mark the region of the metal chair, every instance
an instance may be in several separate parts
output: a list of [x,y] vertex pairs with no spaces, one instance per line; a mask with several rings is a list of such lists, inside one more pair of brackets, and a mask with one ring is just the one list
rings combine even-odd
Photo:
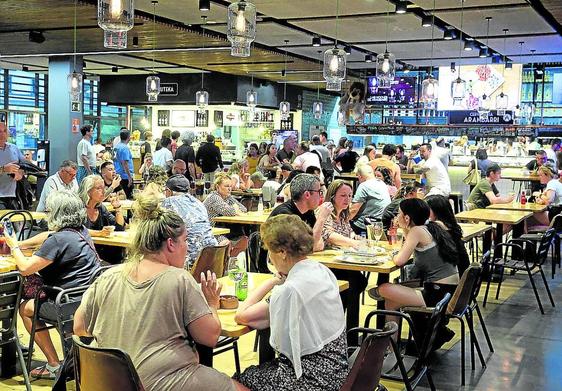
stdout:
[[386,350],[390,343],[392,335],[396,333],[398,329],[398,325],[394,322],[387,322],[383,330],[364,328],[354,328],[348,331],[348,334],[353,333],[363,333],[362,343],[352,354],[350,358],[350,370],[347,379],[340,389],[340,391],[369,390],[375,390],[379,385],[380,378]]
[[[32,215],[30,211],[24,210],[14,210],[16,211],[11,211],[2,216],[0,220],[8,220],[13,222],[18,224],[13,226],[18,229],[18,233],[17,238],[19,241],[27,239],[30,237],[34,227],[34,220]],[[12,219],[17,216],[21,216],[21,221],[19,218],[16,223]]]
[[20,301],[23,283],[23,279],[19,272],[12,272],[8,273],[0,273],[0,333],[3,337],[0,341],[0,346],[2,346],[13,343],[15,346],[20,365],[23,375],[27,391],[31,391],[31,387],[29,377],[16,328],[17,320],[17,314]]
[[117,390],[122,391],[144,391],[144,388],[136,370],[128,354],[120,349],[110,348],[102,348],[90,346],[85,344],[80,341],[79,337],[73,335],[72,339],[74,351],[75,367],[76,390],[93,391]]
[[90,285],[100,276],[105,272],[110,269],[116,266],[117,265],[104,265],[106,266],[101,266],[93,273],[88,282],[88,285]]
[[491,272],[490,261],[491,256],[491,252],[487,250],[487,252],[483,254],[481,264],[482,269],[475,283],[470,305],[470,309],[472,313],[476,312],[477,315],[489,348],[490,352],[495,352],[483,317],[479,306],[477,301],[483,280],[484,280],[484,276]]
[[[544,283],[552,307],[556,307],[555,306],[542,266],[546,261],[548,253],[555,235],[555,230],[551,228],[543,234],[537,249],[535,242],[525,239],[513,239],[506,243],[500,243],[494,247],[494,254],[498,248],[504,256],[492,259],[491,263],[492,271],[497,270],[500,274],[500,278],[496,292],[496,299],[498,299],[504,275],[505,268],[514,271],[525,271],[529,278],[537,302],[542,315],[544,311],[533,276],[533,271],[538,270]],[[489,273],[483,305],[485,307],[493,273]]]
[[195,280],[200,284],[200,275],[203,271],[205,273],[209,270],[217,275],[218,278],[223,277],[228,267],[229,255],[229,244],[223,245],[211,246],[202,248],[197,258],[190,271]]
[[[403,381],[407,391],[412,391],[425,375],[432,391],[436,390],[432,377],[429,370],[429,356],[432,351],[432,347],[436,338],[437,332],[446,314],[448,304],[451,298],[451,294],[446,293],[442,300],[437,303],[435,307],[419,308],[413,308],[407,312],[405,307],[399,311],[377,310],[371,312],[366,316],[365,325],[367,329],[371,320],[376,315],[389,315],[398,317],[407,321],[409,326],[410,332],[413,336],[413,344],[415,352],[415,356],[402,354],[396,342],[391,338],[391,344],[394,355],[394,361],[387,359],[384,364],[382,377],[387,379]],[[429,317],[427,331],[422,337],[418,335],[411,317],[412,313],[425,314]],[[397,334],[400,335],[401,326]],[[395,373],[398,369],[399,373]]]
[[554,239],[552,243],[552,253],[553,255],[551,263],[552,268],[551,277],[553,280],[555,273],[555,267],[557,263],[560,268],[561,264],[561,258],[560,247],[562,235],[562,214],[557,214],[552,218],[549,227],[535,227],[531,228],[527,234],[524,234],[519,237],[521,239],[525,239],[530,240],[536,242],[540,242],[541,238],[545,231],[551,228],[555,230],[556,234],[554,235]]

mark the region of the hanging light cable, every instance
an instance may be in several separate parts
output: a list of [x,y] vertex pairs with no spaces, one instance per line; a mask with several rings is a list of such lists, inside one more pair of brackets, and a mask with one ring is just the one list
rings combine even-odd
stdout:
[[341,91],[341,84],[346,75],[346,55],[344,50],[338,48],[338,36],[339,14],[339,0],[336,0],[336,21],[335,44],[334,48],[326,50],[324,53],[323,75],[326,81],[326,90],[331,91]]
[[460,34],[459,44],[458,67],[458,71],[457,78],[452,82],[451,87],[451,94],[453,101],[453,106],[462,106],[466,93],[466,81],[461,78],[461,71],[463,47],[463,32],[464,10],[464,0],[460,0],[461,5],[460,28],[459,30]]
[[290,42],[286,39],[285,42],[284,68],[283,77],[285,78],[284,83],[284,95],[282,103],[281,101],[279,107],[281,118],[283,120],[288,120],[290,116],[290,104],[286,99],[286,95],[287,81],[286,77],[287,73],[287,44]]
[[506,54],[506,44],[507,34],[509,29],[505,28],[507,29],[503,29],[504,35],[503,49],[504,57],[504,66],[502,72],[502,76],[503,80],[500,94],[496,98],[496,109],[502,111],[507,110],[509,102],[508,95],[504,93],[505,77],[505,71],[507,67],[507,62],[508,62]]
[[[320,84],[318,84],[317,87],[317,98],[315,102],[313,102],[312,106],[312,110],[314,118],[318,120],[322,117],[323,111],[323,104],[320,100],[319,94],[320,88]],[[320,55],[319,61],[320,69],[322,69],[322,59]],[[318,51],[318,52],[321,56],[322,51]]]
[[156,6],[159,2],[154,0],[152,1],[153,9],[153,15],[152,38],[152,66],[151,75],[148,76],[146,80],[146,93],[148,97],[148,102],[155,102],[158,100],[158,96],[160,92],[160,78],[155,75],[155,44],[156,46],[155,37],[156,15]]
[[77,0],[75,0],[74,5],[74,20],[73,39],[73,43],[74,57],[73,72],[69,74],[68,79],[69,92],[71,100],[74,103],[78,102],[78,106],[80,107],[83,83],[83,74],[79,72],[76,72],[76,63],[77,41]]
[[[478,110],[480,117],[487,117],[489,113],[491,104],[491,97],[484,92],[479,102]],[[487,22],[486,43],[486,51],[489,47],[489,37],[490,23],[493,18],[489,16],[485,18]],[[486,82],[488,77],[488,58],[487,55],[485,60],[483,76],[484,80],[482,81]]]
[[433,77],[432,72],[433,68],[434,46],[434,40],[435,18],[435,10],[436,4],[435,0],[433,2],[432,20],[431,33],[431,66],[428,73],[428,77],[422,82],[422,91],[420,100],[425,104],[429,106],[433,106],[436,103],[438,95],[438,81]]
[[376,77],[379,83],[379,87],[390,87],[391,82],[394,81],[395,75],[396,62],[394,54],[389,53],[388,49],[389,27],[389,13],[387,10],[386,21],[386,29],[385,48],[385,52],[377,55],[376,71]]
[[97,16],[98,24],[104,31],[104,47],[115,49],[127,49],[127,32],[134,27],[134,0],[98,0],[98,14]]
[[[204,88],[204,70],[201,70],[201,86],[200,90],[196,92],[195,101],[197,108],[199,113],[204,113],[209,103],[209,94]],[[205,29],[202,25],[203,38],[204,43],[205,36]],[[206,44],[203,43],[203,49]]]

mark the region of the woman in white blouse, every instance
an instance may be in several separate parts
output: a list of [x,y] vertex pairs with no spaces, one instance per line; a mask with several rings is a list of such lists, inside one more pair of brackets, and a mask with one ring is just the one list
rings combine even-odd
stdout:
[[[277,275],[252,292],[246,300],[241,303],[235,318],[236,322],[258,329],[271,328],[270,344],[279,353],[278,357],[269,362],[255,366],[251,366],[234,378],[252,390],[301,390],[305,391],[322,390],[339,390],[348,374],[347,349],[344,314],[336,278],[329,269],[320,263],[307,259],[313,248],[312,229],[296,215],[280,215],[269,218],[261,227],[260,232],[262,240],[269,253],[270,261],[277,270]],[[263,299],[271,292],[269,299]]]

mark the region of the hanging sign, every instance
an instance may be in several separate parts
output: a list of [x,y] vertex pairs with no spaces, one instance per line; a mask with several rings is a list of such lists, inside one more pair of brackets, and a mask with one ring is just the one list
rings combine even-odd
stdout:
[[514,123],[513,112],[514,111],[504,110],[501,116],[499,115],[497,110],[490,110],[485,117],[477,111],[469,110],[454,110],[449,112],[449,124],[462,124],[464,125],[477,124],[509,125]]
[[162,96],[177,96],[178,94],[178,83],[160,83],[160,91],[159,95]]

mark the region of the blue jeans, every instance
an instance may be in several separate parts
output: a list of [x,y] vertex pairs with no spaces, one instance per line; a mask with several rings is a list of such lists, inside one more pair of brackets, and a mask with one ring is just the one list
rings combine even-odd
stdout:
[[[85,177],[89,175],[88,172],[84,166],[79,166],[78,169],[76,176],[76,179],[78,183],[79,185],[81,182]],[[92,169],[92,174],[96,174],[97,173],[95,169]]]

